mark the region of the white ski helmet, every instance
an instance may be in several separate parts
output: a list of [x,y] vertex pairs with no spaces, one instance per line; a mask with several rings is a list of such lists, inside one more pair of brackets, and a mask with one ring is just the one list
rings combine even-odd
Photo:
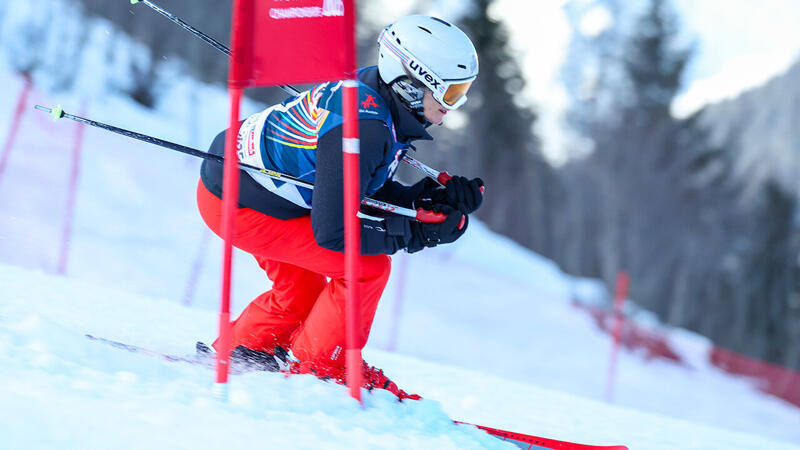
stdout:
[[470,39],[457,27],[441,19],[423,15],[411,15],[398,20],[385,28],[378,37],[379,49],[378,71],[381,79],[395,90],[413,111],[420,113],[422,108],[422,97],[425,89],[431,90],[434,98],[446,109],[455,109],[466,103],[466,94],[478,74],[478,61],[476,51]]

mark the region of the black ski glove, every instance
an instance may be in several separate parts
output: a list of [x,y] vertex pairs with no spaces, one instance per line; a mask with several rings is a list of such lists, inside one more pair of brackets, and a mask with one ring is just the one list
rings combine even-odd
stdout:
[[470,180],[462,176],[453,176],[446,184],[444,188],[429,189],[421,195],[418,201],[418,205],[426,209],[430,209],[436,205],[445,204],[457,209],[464,214],[470,214],[474,212],[481,206],[483,195],[481,189],[484,185],[483,181],[479,178],[475,178]]
[[[441,223],[434,224],[415,221],[410,221],[411,232],[412,236],[407,245],[407,253],[413,253],[419,251],[426,247],[434,247],[439,244],[443,244],[452,243],[464,234],[467,228],[468,222],[468,218],[461,212],[445,205],[435,207],[434,212],[441,212],[447,214],[447,218]],[[459,230],[458,226],[462,219],[462,216],[465,220],[463,227]]]

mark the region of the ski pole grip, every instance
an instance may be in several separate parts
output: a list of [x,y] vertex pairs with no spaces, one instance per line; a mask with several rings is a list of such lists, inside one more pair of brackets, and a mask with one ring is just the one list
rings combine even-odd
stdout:
[[[445,171],[441,171],[437,177],[437,182],[441,184],[443,186],[445,186],[447,182],[451,179],[452,179],[452,175]],[[483,195],[485,192],[485,188],[484,186],[480,186],[480,190]]]
[[[441,223],[445,221],[448,216],[447,214],[430,211],[420,208],[415,211],[417,212],[416,217],[417,220],[424,223]],[[462,215],[461,219],[458,225],[458,230],[463,229],[466,221],[466,216]]]
[[447,217],[447,215],[443,213],[440,213],[420,208],[416,210],[416,219],[421,222],[426,223],[440,223],[444,222]]

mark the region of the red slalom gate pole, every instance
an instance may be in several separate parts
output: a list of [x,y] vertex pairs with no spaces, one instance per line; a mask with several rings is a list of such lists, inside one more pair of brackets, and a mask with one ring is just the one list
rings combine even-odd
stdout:
[[360,322],[360,296],[358,281],[360,270],[359,263],[361,250],[360,221],[357,215],[360,203],[359,159],[358,108],[358,85],[355,80],[350,79],[343,82],[343,141],[345,232],[345,276],[347,284],[346,310],[347,314],[346,327],[346,362],[347,384],[351,396],[361,402],[362,364],[361,343],[359,338]]
[[[80,170],[80,158],[85,128],[84,124],[78,122],[77,126],[72,155],[72,170],[71,170],[68,190],[67,207],[62,234],[57,273],[65,276],[72,231],[72,223],[74,215],[74,208],[78,181]],[[85,115],[86,109],[86,101],[84,100],[81,109],[81,115]]]
[[230,92],[230,120],[226,138],[223,190],[223,210],[222,235],[224,242],[222,285],[219,320],[219,338],[216,356],[216,371],[217,375],[215,389],[218,396],[227,401],[228,393],[229,357],[231,348],[230,300],[232,273],[232,241],[235,224],[234,219],[235,210],[238,202],[239,180],[239,170],[235,161],[238,161],[236,146],[239,113],[242,89],[232,88]]
[[611,351],[607,378],[606,399],[610,403],[613,399],[614,381],[616,373],[616,365],[618,349],[621,339],[621,334],[623,322],[623,311],[624,303],[628,295],[629,281],[629,277],[626,271],[620,271],[617,276],[614,303],[614,325],[612,333],[613,342]]
[[16,136],[24,113],[25,104],[27,103],[27,98],[32,88],[32,80],[29,74],[24,74],[24,83],[18,99],[11,125],[10,126],[7,138],[0,156],[0,180],[8,163],[10,153],[15,141]]
[[216,357],[216,375],[215,392],[220,400],[227,401],[228,397],[229,358],[231,350],[232,338],[230,315],[232,268],[233,251],[232,246],[235,224],[235,211],[238,205],[239,191],[239,171],[237,149],[237,142],[239,126],[240,107],[243,90],[249,82],[250,63],[251,53],[249,49],[253,26],[253,2],[246,0],[234,0],[231,33],[231,43],[232,51],[229,63],[228,86],[230,102],[229,122],[225,142],[225,158],[223,172],[223,213],[221,230],[224,242],[221,295],[219,321],[219,334]]

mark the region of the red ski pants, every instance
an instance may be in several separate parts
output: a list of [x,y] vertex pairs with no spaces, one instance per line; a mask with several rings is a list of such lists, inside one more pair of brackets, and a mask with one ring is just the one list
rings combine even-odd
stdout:
[[[258,263],[273,283],[272,289],[256,297],[232,324],[232,348],[241,345],[251,349],[272,352],[275,345],[291,349],[293,354],[306,366],[317,367],[325,372],[335,372],[344,368],[345,330],[345,301],[346,291],[344,253],[328,250],[318,245],[313,238],[310,216],[287,220],[280,220],[248,208],[238,208],[235,213],[234,246],[253,255]],[[362,348],[366,343],[378,303],[389,277],[391,261],[388,255],[362,255],[360,280],[361,306],[360,328],[358,334],[358,348]],[[197,204],[203,220],[217,235],[221,235],[222,200],[214,195],[200,182],[197,189]]]

